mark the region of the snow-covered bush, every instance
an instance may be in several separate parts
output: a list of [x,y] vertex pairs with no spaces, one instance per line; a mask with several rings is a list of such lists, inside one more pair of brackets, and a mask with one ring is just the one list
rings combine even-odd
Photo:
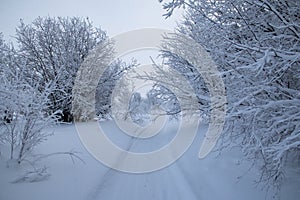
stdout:
[[54,92],[54,88],[51,84],[46,84],[43,86],[43,90],[40,90],[40,84],[31,78],[34,76],[26,64],[26,60],[24,60],[11,48],[9,48],[2,40],[1,51],[1,55],[0,72],[0,79],[1,83],[0,88],[0,103],[1,101],[0,109],[1,127],[0,131],[2,143],[6,143],[10,145],[10,159],[16,158],[20,164],[30,152],[39,144],[46,139],[49,134],[45,129],[56,122],[60,111],[53,112],[49,115],[48,110],[51,103],[49,97]]

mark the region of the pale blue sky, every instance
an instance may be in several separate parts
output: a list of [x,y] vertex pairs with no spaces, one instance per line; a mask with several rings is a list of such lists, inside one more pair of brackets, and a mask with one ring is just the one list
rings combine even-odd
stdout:
[[135,29],[147,27],[153,27],[169,29],[173,29],[177,25],[175,21],[179,19],[180,15],[178,12],[170,19],[165,19],[161,16],[164,12],[161,4],[158,3],[158,0],[0,0],[0,32],[3,32],[5,39],[8,39],[15,34],[15,28],[19,23],[19,19],[24,19],[25,23],[29,23],[39,16],[80,16],[84,17],[88,16],[95,26],[101,26],[101,28],[107,31],[110,36],[113,36],[119,33]]

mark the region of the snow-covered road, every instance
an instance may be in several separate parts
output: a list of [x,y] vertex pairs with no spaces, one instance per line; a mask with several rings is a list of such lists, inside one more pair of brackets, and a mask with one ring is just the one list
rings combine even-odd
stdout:
[[[246,162],[242,164],[238,162],[242,155],[235,149],[228,150],[219,155],[216,153],[212,153],[203,160],[199,160],[197,156],[202,139],[205,131],[205,127],[200,128],[196,138],[192,145],[184,155],[173,164],[165,168],[151,173],[135,174],[125,173],[114,170],[107,167],[95,159],[89,154],[81,143],[75,129],[74,125],[62,125],[54,129],[54,136],[50,137],[48,141],[38,147],[36,151],[44,153],[49,153],[57,151],[67,151],[72,149],[81,152],[80,156],[84,159],[85,163],[77,162],[74,165],[69,158],[65,156],[50,157],[42,162],[41,166],[46,165],[51,176],[48,180],[41,182],[12,184],[11,181],[15,179],[17,175],[22,173],[22,169],[14,167],[7,168],[5,158],[0,157],[0,200],[17,200],[21,199],[40,200],[64,199],[81,200],[171,200],[218,200],[222,199],[239,200],[250,200],[255,199],[260,200],[264,200],[266,193],[255,187],[254,182],[258,175],[256,168],[246,173],[249,167]],[[147,151],[165,144],[174,136],[173,132],[176,127],[169,127],[161,133],[158,140],[152,145],[146,141],[134,142],[128,137],[115,134],[110,138],[114,142],[124,148],[130,143],[133,151]],[[285,189],[282,194],[284,200],[296,200],[300,193],[294,185],[288,185]],[[118,131],[113,122],[100,122],[103,129],[110,132],[117,133]]]

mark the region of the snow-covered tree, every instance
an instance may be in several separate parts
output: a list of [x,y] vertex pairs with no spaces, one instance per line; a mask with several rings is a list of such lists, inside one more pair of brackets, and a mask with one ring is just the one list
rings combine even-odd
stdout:
[[[149,80],[153,82],[153,86],[147,94],[151,106],[158,105],[163,108],[167,115],[173,117],[177,117],[183,111],[192,115],[199,115],[201,112],[201,116],[206,119],[208,117],[204,117],[209,111],[209,100],[207,89],[199,73],[191,64],[189,64],[173,52],[174,46],[169,43],[169,41],[164,41],[162,47],[162,56],[165,56],[166,60],[161,63],[153,63],[151,72],[141,73],[137,73],[137,77],[142,80]],[[176,56],[178,58],[173,60],[168,58],[166,55]],[[187,64],[181,64],[178,62],[184,62]],[[180,104],[180,100],[182,100]]]
[[79,67],[88,54],[90,50],[107,39],[106,33],[99,28],[95,28],[89,20],[76,17],[69,18],[57,17],[39,17],[32,22],[33,23],[26,25],[22,20],[17,29],[17,41],[20,48],[20,55],[27,60],[27,65],[31,70],[34,75],[31,78],[40,83],[39,89],[42,93],[46,85],[53,84],[56,90],[49,96],[51,102],[51,106],[49,112],[52,113],[59,109],[62,110],[61,120],[66,121],[71,121],[72,117],[71,113],[72,91],[77,71]]
[[111,98],[112,92],[116,84],[116,83],[120,78],[125,73],[129,70],[137,65],[135,60],[134,62],[134,60],[130,63],[126,63],[121,60],[117,60],[110,64],[104,72],[100,78],[97,86],[96,93],[96,115],[100,117],[101,118],[108,118],[111,114]]
[[128,107],[128,113],[130,116],[133,122],[141,126],[145,126],[146,124],[150,122],[150,111],[152,104],[151,106],[150,100],[148,97],[148,95],[145,97],[142,96],[141,93],[137,92],[134,92],[131,97]]
[[149,91],[147,94],[147,98],[151,106],[158,105],[169,115],[173,117],[177,117],[181,110],[179,102],[175,94],[165,86],[159,84],[159,81],[158,84],[153,85],[153,86]]
[[[177,31],[191,38],[205,48],[211,54],[221,73],[226,85],[228,106],[226,127],[224,131],[225,138],[241,147],[248,158],[261,169],[261,178],[257,181],[267,188],[273,186],[279,188],[284,177],[284,172],[287,161],[299,161],[300,143],[300,70],[299,66],[300,60],[300,23],[299,12],[300,2],[296,0],[284,0],[280,1],[264,0],[228,0],[224,1],[208,0],[176,0],[168,1],[160,0],[167,12],[165,16],[170,17],[175,9],[181,7],[186,8],[185,19],[179,26]],[[175,36],[166,40],[171,44],[180,48],[184,45],[175,34]],[[170,59],[175,66],[180,59],[173,60],[172,52],[163,52],[163,55]]]

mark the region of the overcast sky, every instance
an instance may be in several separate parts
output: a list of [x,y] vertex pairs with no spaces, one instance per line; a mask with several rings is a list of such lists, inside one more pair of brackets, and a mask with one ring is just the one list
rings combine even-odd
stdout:
[[156,0],[0,0],[0,30],[4,35],[6,40],[15,34],[15,29],[18,24],[20,19],[24,19],[25,23],[31,23],[37,16],[76,16],[89,17],[95,26],[101,26],[102,29],[106,30],[110,37],[119,33],[139,28],[149,27],[153,27],[171,29],[175,27],[176,23],[175,21],[179,19],[180,14],[178,13],[170,19],[165,19],[161,16],[164,12],[161,4]]

